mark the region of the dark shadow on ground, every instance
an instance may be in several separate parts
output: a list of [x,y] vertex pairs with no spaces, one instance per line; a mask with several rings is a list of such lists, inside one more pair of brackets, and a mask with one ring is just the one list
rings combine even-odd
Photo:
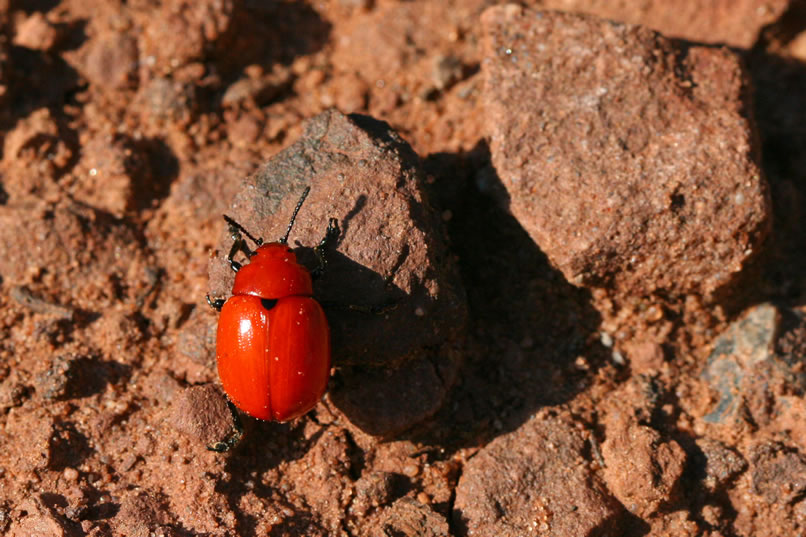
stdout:
[[806,297],[806,251],[803,247],[806,242],[806,228],[803,224],[806,213],[806,64],[770,53],[758,47],[748,53],[746,57],[755,90],[755,115],[762,146],[762,165],[771,190],[774,220],[761,282],[761,299],[772,300],[790,307],[804,304]]
[[482,142],[467,155],[447,154],[430,155],[425,162],[426,173],[435,178],[433,189],[435,202],[445,217],[452,250],[456,255],[469,302],[470,322],[465,361],[457,382],[441,409],[428,424],[403,435],[448,452],[466,445],[481,445],[493,437],[516,429],[541,407],[567,402],[587,386],[600,366],[610,360],[610,351],[599,343],[598,328],[601,318],[591,305],[590,292],[569,285],[559,271],[551,267],[546,257],[507,209],[508,201],[501,182],[491,164],[487,144]]

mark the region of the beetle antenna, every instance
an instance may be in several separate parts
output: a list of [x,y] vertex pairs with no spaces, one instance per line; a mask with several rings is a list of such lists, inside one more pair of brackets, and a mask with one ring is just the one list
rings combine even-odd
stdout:
[[253,237],[243,226],[227,215],[223,215],[223,217],[228,224],[231,230],[233,230],[242,233],[259,247],[263,244],[263,239]]
[[307,186],[303,192],[296,206],[292,215],[285,234],[279,241],[279,242],[283,244],[287,244],[288,238],[295,222],[296,217],[299,211],[310,191],[310,186]]

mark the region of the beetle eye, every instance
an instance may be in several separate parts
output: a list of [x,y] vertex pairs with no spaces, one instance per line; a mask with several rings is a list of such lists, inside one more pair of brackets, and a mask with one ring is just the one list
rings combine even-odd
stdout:
[[261,304],[266,310],[270,310],[276,305],[278,300],[276,299],[261,299]]

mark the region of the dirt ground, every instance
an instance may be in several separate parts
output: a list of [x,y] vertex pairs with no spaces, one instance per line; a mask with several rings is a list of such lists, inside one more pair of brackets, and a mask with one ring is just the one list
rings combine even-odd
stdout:
[[[799,0],[659,1],[544,0],[499,7],[489,0],[94,0],[0,0],[0,534],[18,536],[375,536],[806,536],[806,213],[806,3]],[[313,186],[291,239],[306,264],[330,216],[343,225],[328,272],[314,287],[331,323],[334,367],[328,393],[310,414],[284,424],[246,419],[242,443],[225,455],[205,448],[232,431],[215,368],[216,317],[204,295],[226,298],[233,278],[224,262],[230,240],[221,214],[228,213],[264,237],[280,236],[303,185]],[[577,95],[597,94],[597,120],[580,121]],[[659,177],[677,178],[667,192]],[[648,28],[604,23],[598,17]]]

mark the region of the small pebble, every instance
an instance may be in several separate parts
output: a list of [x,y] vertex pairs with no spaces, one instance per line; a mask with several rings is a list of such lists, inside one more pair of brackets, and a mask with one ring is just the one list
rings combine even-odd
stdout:
[[414,463],[407,463],[403,468],[403,472],[406,476],[410,477],[414,477],[418,475],[420,471],[420,469],[418,465]]
[[79,473],[76,469],[69,467],[63,471],[63,475],[66,480],[72,482],[76,481],[79,477]]

